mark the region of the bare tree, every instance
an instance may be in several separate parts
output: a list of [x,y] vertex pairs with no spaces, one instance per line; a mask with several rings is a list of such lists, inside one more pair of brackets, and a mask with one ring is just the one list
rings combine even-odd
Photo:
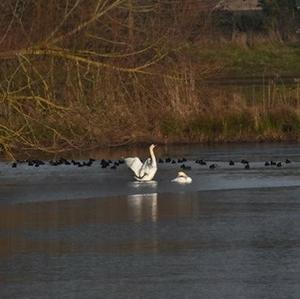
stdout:
[[[156,0],[147,1],[135,0],[52,0],[45,2],[30,0],[5,0],[1,2],[0,25],[0,63],[2,71],[0,77],[0,143],[5,150],[12,153],[15,146],[20,143],[26,149],[36,149],[55,153],[60,150],[78,149],[87,144],[91,147],[98,144],[119,144],[133,140],[132,132],[137,123],[127,123],[131,115],[138,114],[143,117],[145,107],[150,107],[156,97],[156,104],[163,105],[164,85],[169,80],[176,82],[186,79],[186,73],[180,71],[178,62],[190,65],[181,50],[183,46],[197,26],[198,19],[203,12],[212,9],[211,1],[178,1]],[[198,68],[198,74],[205,76],[210,68],[205,64]],[[113,139],[108,127],[116,133]],[[124,132],[123,128],[128,128],[128,132]]]

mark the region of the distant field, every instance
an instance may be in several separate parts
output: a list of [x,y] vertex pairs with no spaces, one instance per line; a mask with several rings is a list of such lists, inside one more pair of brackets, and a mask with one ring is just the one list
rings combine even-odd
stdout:
[[223,65],[222,73],[225,75],[270,75],[274,75],[274,74],[283,76],[290,75],[300,75],[300,43],[287,44],[273,43],[265,43],[267,44],[258,45],[252,48],[235,45],[226,45],[222,47],[212,48],[200,49],[198,55],[202,59]]

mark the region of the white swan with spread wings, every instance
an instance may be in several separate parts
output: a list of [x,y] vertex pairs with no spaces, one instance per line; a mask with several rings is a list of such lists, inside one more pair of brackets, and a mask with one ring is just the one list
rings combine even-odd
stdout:
[[152,144],[149,148],[150,154],[150,158],[148,158],[143,164],[141,161],[138,157],[132,157],[126,158],[124,159],[127,166],[133,171],[135,175],[134,178],[138,181],[148,181],[152,180],[155,175],[157,171],[157,165],[156,158],[154,154],[154,149],[156,145]]

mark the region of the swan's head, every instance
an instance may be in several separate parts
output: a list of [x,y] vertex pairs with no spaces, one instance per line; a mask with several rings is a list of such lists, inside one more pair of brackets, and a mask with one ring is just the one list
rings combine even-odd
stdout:
[[153,150],[156,146],[155,144],[151,144],[149,148],[149,149]]
[[180,171],[179,173],[178,171],[177,177],[182,177],[187,178],[188,177],[184,172]]

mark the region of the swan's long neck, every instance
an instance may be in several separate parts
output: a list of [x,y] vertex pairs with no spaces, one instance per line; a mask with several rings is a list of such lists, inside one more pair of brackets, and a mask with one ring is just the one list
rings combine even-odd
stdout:
[[155,157],[153,148],[150,148],[149,151],[150,151],[150,155],[152,162],[152,164],[156,166],[156,157]]

